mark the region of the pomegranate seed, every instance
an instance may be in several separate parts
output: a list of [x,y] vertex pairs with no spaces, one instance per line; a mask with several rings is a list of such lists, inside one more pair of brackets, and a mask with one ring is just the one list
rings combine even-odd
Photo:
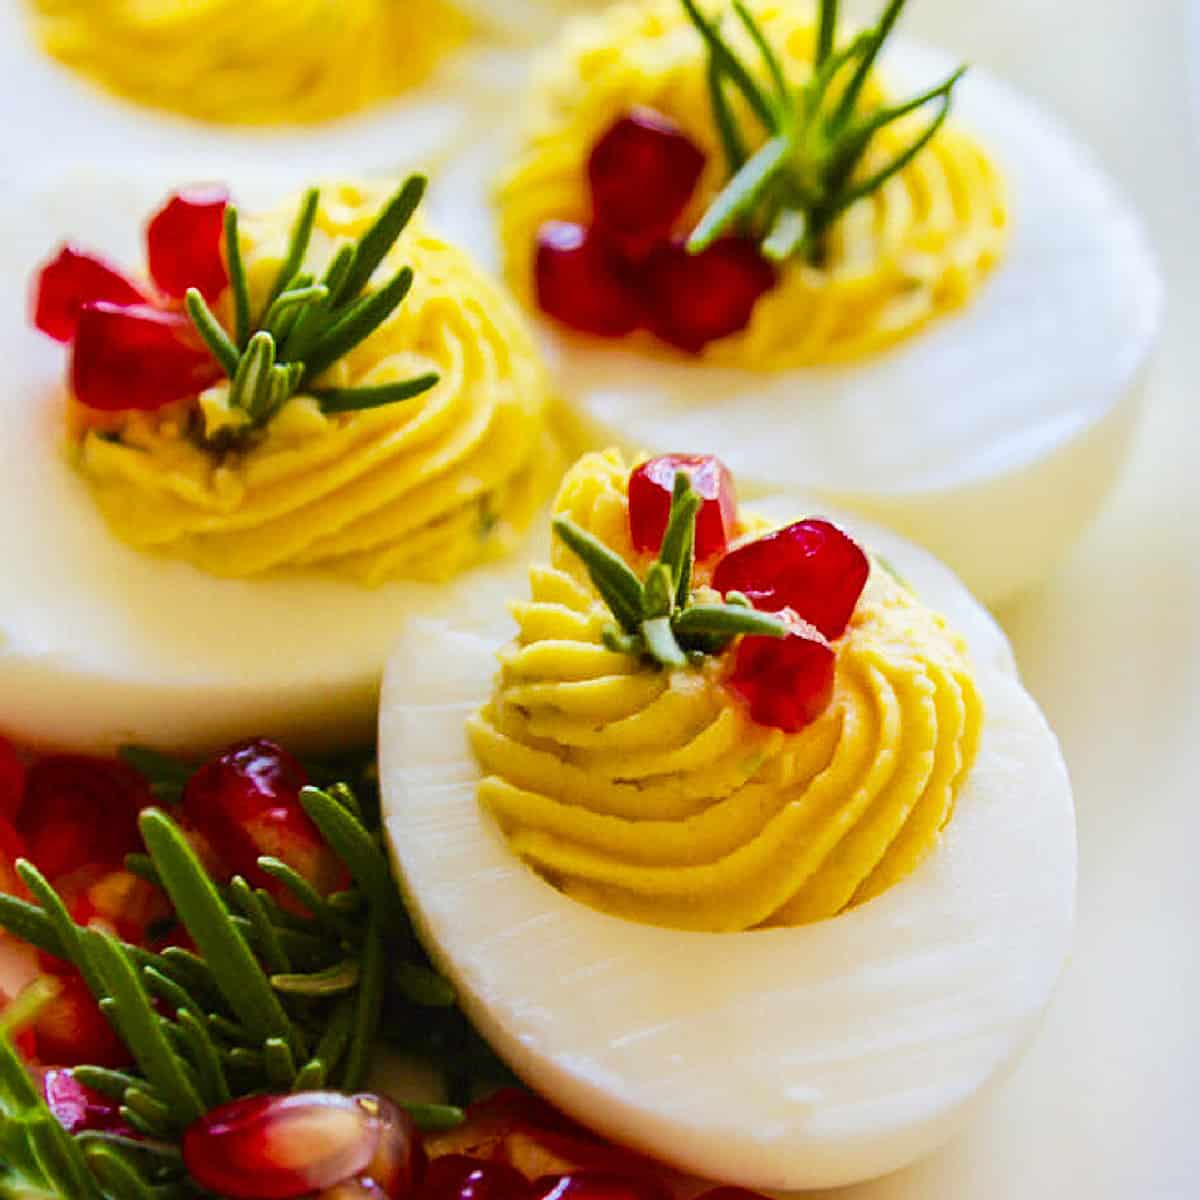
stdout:
[[601,1171],[588,1170],[544,1177],[533,1184],[529,1194],[532,1200],[667,1200],[667,1193],[664,1185],[657,1180],[628,1176]]
[[313,1200],[389,1200],[388,1195],[381,1186],[368,1176],[363,1176],[336,1184],[320,1192]]
[[103,300],[119,305],[136,305],[148,303],[149,297],[116,267],[103,259],[67,243],[39,271],[34,286],[32,319],[36,328],[59,342],[70,342],[75,336],[80,313],[85,304]]
[[450,1154],[434,1160],[429,1166],[420,1194],[422,1200],[524,1200],[529,1190],[524,1176],[514,1168],[503,1163],[481,1161],[464,1155]]
[[228,284],[228,274],[222,254],[224,216],[230,196],[223,187],[187,189],[173,193],[148,223],[146,235],[150,276],[167,296],[182,298],[190,287],[196,287],[208,301],[215,299]]
[[426,1161],[420,1136],[411,1117],[386,1097],[372,1095],[355,1096],[356,1101],[380,1126],[379,1146],[363,1173],[391,1200],[401,1200],[413,1192],[426,1167]]
[[628,484],[629,520],[632,539],[638,551],[658,553],[669,519],[674,483],[677,472],[682,471],[690,476],[692,487],[703,500],[696,524],[695,551],[698,561],[726,551],[737,520],[737,504],[732,475],[720,460],[712,456],[669,455],[648,460],[633,471]]
[[80,313],[70,369],[74,394],[81,404],[100,411],[153,410],[198,394],[222,377],[221,369],[199,340],[186,316],[143,305],[124,307],[101,301],[85,305]]
[[597,142],[589,158],[588,173],[593,199],[595,227],[608,244],[633,260],[643,258],[670,235],[694,192],[704,168],[706,156],[675,123],[655,111],[639,107],[617,121]]
[[186,1131],[182,1142],[183,1162],[198,1185],[231,1200],[294,1200],[361,1176],[377,1151],[381,1133],[380,1125],[355,1098],[336,1093],[303,1093],[286,1096],[261,1096],[238,1100],[210,1112]]
[[772,612],[790,608],[832,641],[842,636],[850,620],[870,574],[870,561],[856,542],[831,522],[815,519],[798,522],[733,550],[718,566],[711,582],[719,592],[741,591],[760,609]]
[[252,740],[232,747],[199,769],[185,787],[182,810],[185,827],[199,834],[226,875],[238,874],[282,899],[287,895],[258,865],[258,858],[269,855],[283,860],[323,894],[342,889],[349,881],[347,873],[301,805],[298,795],[309,779],[300,763],[275,743],[265,740]]
[[29,857],[52,882],[86,867],[119,867],[127,855],[142,847],[136,819],[142,808],[152,804],[152,797],[141,775],[118,761],[81,756],[62,755],[43,758],[28,769],[20,827],[29,846]]
[[72,1071],[63,1069],[49,1069],[43,1075],[43,1092],[47,1105],[65,1130],[73,1135],[83,1132],[106,1132],[128,1137],[136,1137],[135,1132],[120,1118],[118,1102],[85,1086],[76,1079]]
[[0,819],[14,822],[18,819],[23,799],[24,790],[25,768],[23,761],[9,741],[0,735]]
[[610,337],[626,336],[638,328],[642,321],[641,304],[634,284],[622,276],[619,264],[593,232],[578,224],[551,220],[539,230],[535,264],[535,280],[539,307],[549,315],[575,330]]
[[0,892],[24,897],[27,893],[24,883],[17,874],[15,866],[17,860],[28,856],[24,838],[6,817],[0,815]]
[[128,1065],[132,1057],[104,1015],[81,977],[68,967],[64,973],[58,974],[59,993],[39,1013],[34,1023],[38,1057],[44,1063],[61,1067],[84,1065],[118,1068]]
[[836,657],[832,648],[820,631],[790,613],[784,613],[792,623],[791,633],[784,639],[745,635],[737,646],[734,665],[728,681],[730,686],[748,702],[752,719],[759,724],[792,733],[798,732],[817,719],[830,703],[833,693]]
[[689,254],[682,244],[674,243],[659,247],[646,262],[644,276],[649,327],[660,339],[689,353],[698,353],[711,342],[737,333],[747,326],[759,298],[776,284],[776,271],[761,255],[755,242],[749,238],[730,237],[719,240],[700,254]]

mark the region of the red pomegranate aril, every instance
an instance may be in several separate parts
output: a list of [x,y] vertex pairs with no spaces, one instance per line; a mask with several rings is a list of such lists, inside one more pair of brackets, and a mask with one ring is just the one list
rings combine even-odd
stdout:
[[75,337],[80,313],[85,304],[103,300],[122,306],[149,303],[149,297],[116,267],[102,258],[67,243],[41,269],[34,284],[32,320],[36,328],[58,341],[68,343]]
[[182,805],[183,825],[198,834],[225,875],[239,874],[283,899],[281,886],[258,866],[258,858],[269,855],[283,860],[324,895],[346,886],[349,876],[302,807],[298,794],[309,781],[302,765],[274,742],[258,739],[235,745],[200,768],[186,784]]
[[386,1097],[365,1094],[354,1097],[364,1111],[378,1123],[380,1130],[378,1147],[363,1174],[376,1184],[390,1200],[402,1200],[413,1193],[426,1168],[426,1160],[420,1135],[411,1117]]
[[758,608],[769,612],[790,609],[820,630],[829,640],[837,640],[845,631],[870,575],[870,560],[858,544],[834,524],[824,520],[812,519],[795,523],[735,549],[719,563],[713,577],[713,587],[722,592],[741,591]]
[[628,489],[630,533],[635,547],[641,552],[658,553],[669,519],[675,476],[681,470],[690,477],[692,487],[703,501],[696,523],[695,552],[697,560],[703,561],[726,550],[737,521],[737,504],[732,475],[720,460],[712,456],[669,455],[647,460],[631,473]]
[[690,254],[680,242],[661,246],[647,260],[643,274],[648,327],[663,341],[696,355],[710,343],[746,329],[758,300],[776,284],[776,270],[763,258],[753,239],[727,236],[697,255]]
[[420,1192],[421,1200],[525,1200],[529,1190],[525,1177],[513,1167],[503,1163],[485,1161],[464,1155],[450,1154],[433,1160],[429,1165]]
[[535,262],[535,284],[539,306],[545,313],[575,330],[607,337],[620,337],[634,332],[642,323],[642,308],[636,286],[623,276],[619,263],[592,230],[570,222],[550,221],[539,230]]
[[71,969],[57,976],[59,992],[39,1013],[33,1024],[39,1060],[45,1064],[60,1067],[87,1065],[119,1069],[129,1064],[133,1058],[104,1015],[81,977]]
[[[27,847],[24,840],[19,832],[8,819],[0,814],[0,893],[11,895],[26,896],[26,888],[16,871],[16,863],[19,858],[28,857]],[[5,937],[4,933],[0,931],[0,938]]]
[[733,669],[728,680],[729,686],[748,702],[751,717],[758,724],[792,733],[799,732],[818,718],[828,706],[833,696],[836,656],[828,641],[817,629],[791,614],[785,614],[793,624],[789,635],[782,639],[760,636],[744,636],[736,648]]
[[0,819],[14,822],[18,819],[23,800],[25,775],[25,766],[14,746],[4,737],[0,736]]
[[352,1096],[325,1092],[253,1097],[232,1102],[210,1112],[186,1131],[182,1143],[183,1163],[198,1185],[231,1200],[296,1200],[361,1176],[377,1151],[381,1127]]
[[186,316],[143,305],[124,307],[106,302],[86,304],[80,314],[71,360],[72,389],[80,404],[99,411],[152,411],[198,394],[221,378],[221,368],[202,344]]
[[182,298],[190,287],[196,287],[207,300],[214,300],[227,285],[228,275],[222,252],[224,216],[229,200],[228,191],[219,187],[186,189],[173,193],[149,222],[146,231],[149,271],[156,285],[168,296]]
[[369,1176],[363,1176],[340,1182],[320,1192],[313,1200],[390,1200],[387,1192]]
[[652,110],[638,107],[616,121],[594,146],[587,166],[592,195],[595,227],[609,245],[631,259],[640,259],[669,237],[691,198],[705,166],[706,156],[673,121]]
[[537,1180],[530,1189],[530,1200],[667,1200],[665,1185],[654,1179],[629,1176],[601,1171],[586,1170],[560,1175],[551,1175]]
[[152,803],[152,797],[141,775],[116,760],[58,754],[37,761],[28,769],[20,827],[28,845],[28,857],[52,882],[86,867],[118,868],[128,854],[142,848],[137,822],[139,811]]
[[120,1118],[119,1103],[79,1082],[71,1070],[54,1068],[44,1072],[42,1083],[46,1103],[62,1127],[71,1135],[86,1132],[112,1133],[127,1137],[136,1137],[135,1132]]

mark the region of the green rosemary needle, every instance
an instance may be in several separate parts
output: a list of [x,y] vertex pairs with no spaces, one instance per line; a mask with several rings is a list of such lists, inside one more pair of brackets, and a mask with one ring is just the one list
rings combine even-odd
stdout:
[[[733,11],[761,60],[760,79],[723,34],[720,20],[706,17],[696,0],[680,1],[708,50],[707,83],[714,120],[726,158],[729,179],[696,226],[688,242],[688,251],[699,254],[732,230],[746,230],[759,240],[764,256],[779,263],[799,254],[818,261],[823,252],[824,236],[835,219],[851,205],[875,192],[913,160],[935,135],[949,115],[954,87],[966,68],[901,104],[864,109],[861,96],[879,55],[905,7],[906,0],[891,0],[876,23],[843,47],[838,47],[838,0],[820,0],[812,73],[807,82],[795,87],[788,81],[782,60],[743,0],[732,0]],[[884,128],[932,104],[934,113],[901,150],[867,176],[861,169],[873,140]],[[745,136],[734,114],[730,91],[741,96],[760,132],[756,139]],[[759,145],[752,153],[747,150],[748,141]]]
[[657,561],[651,565],[643,582],[619,555],[568,518],[559,516],[553,523],[554,532],[583,563],[594,585],[615,618],[615,625],[604,631],[604,645],[612,651],[642,658],[660,668],[682,668],[695,656],[721,653],[737,636],[748,635],[782,638],[788,635],[788,625],[781,617],[752,610],[738,594],[718,603],[698,602],[692,590],[695,552],[695,529],[702,502],[685,471],[676,472],[669,517]]
[[231,205],[225,213],[225,240],[233,315],[233,331],[227,331],[197,289],[188,290],[184,308],[202,340],[229,380],[229,408],[242,414],[246,423],[232,436],[244,436],[263,426],[297,391],[311,394],[326,414],[354,412],[412,399],[435,386],[439,378],[435,372],[393,383],[356,388],[320,388],[317,378],[371,335],[394,313],[412,288],[413,272],[404,266],[380,288],[367,291],[370,280],[406,228],[424,196],[426,179],[415,174],[388,200],[368,230],[355,243],[341,247],[319,282],[303,269],[312,236],[320,198],[317,188],[308,190],[301,203],[282,263],[258,321],[252,320],[245,265],[240,249],[238,211]]

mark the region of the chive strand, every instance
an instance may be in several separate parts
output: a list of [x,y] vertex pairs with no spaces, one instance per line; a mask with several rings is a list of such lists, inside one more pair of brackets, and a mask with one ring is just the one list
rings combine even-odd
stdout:
[[241,358],[240,352],[215,316],[198,289],[188,288],[185,299],[185,307],[192,324],[225,374],[232,380],[237,375]]
[[644,616],[644,596],[642,584],[623,559],[591,534],[566,517],[558,517],[553,522],[554,533],[582,560],[594,585],[612,611],[619,624],[626,632],[634,633]]
[[239,875],[231,881],[230,890],[232,899],[245,915],[254,931],[256,944],[261,954],[266,968],[273,973],[289,973],[292,968],[290,960],[275,929],[272,925],[262,904],[246,880]]
[[236,206],[230,205],[226,208],[224,218],[225,254],[234,307],[234,341],[239,352],[245,348],[250,336],[250,302],[244,260],[241,250],[239,230],[239,215]]
[[360,985],[355,998],[354,1020],[348,1043],[340,1081],[343,1089],[352,1093],[360,1090],[366,1079],[371,1050],[382,1016],[385,950],[381,930],[382,921],[380,913],[373,913],[363,949]]
[[706,212],[687,241],[687,250],[694,255],[707,249],[734,224],[747,215],[761,198],[775,175],[794,150],[793,140],[787,135],[776,135],[764,144],[729,182]]
[[434,387],[440,380],[440,375],[431,372],[405,381],[383,385],[348,388],[313,389],[312,394],[318,401],[323,413],[332,414],[361,411],[388,405],[417,397]]
[[154,1189],[118,1150],[109,1145],[88,1144],[84,1152],[88,1167],[107,1192],[121,1200],[162,1200]]
[[838,19],[838,0],[820,0],[819,23],[815,51],[815,67],[820,68],[830,55],[834,48]]
[[207,1107],[212,1108],[229,1101],[232,1096],[218,1050],[205,1021],[188,1008],[179,1008],[176,1013],[176,1027],[183,1041]]
[[867,48],[844,91],[831,120],[831,128],[840,129],[852,116],[862,90],[883,46],[906,5],[907,0],[890,0],[882,16],[870,33]]
[[424,196],[428,180],[422,175],[412,175],[388,201],[372,225],[362,237],[355,249],[352,262],[334,295],[335,304],[356,299],[410,222]]
[[320,199],[319,189],[311,188],[304,193],[290,236],[286,252],[275,282],[267,299],[267,309],[287,287],[300,269],[310,244]]
[[221,898],[182,832],[159,810],[149,809],[140,814],[139,825],[148,850],[161,876],[172,903],[210,968],[215,984],[232,1011],[258,1041],[279,1036],[291,1042],[297,1034],[245,939],[232,924]]

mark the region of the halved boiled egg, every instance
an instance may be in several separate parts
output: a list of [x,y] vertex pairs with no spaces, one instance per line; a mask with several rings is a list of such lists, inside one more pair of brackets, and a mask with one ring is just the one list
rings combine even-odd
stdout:
[[[1070,786],[1055,738],[1018,679],[1002,634],[956,579],[924,552],[878,529],[848,520],[847,526],[967,639],[985,715],[977,754],[939,843],[911,875],[864,903],[818,923],[723,933],[693,932],[624,920],[573,899],[521,861],[477,794],[482,774],[468,739],[468,721],[492,695],[497,653],[508,631],[486,631],[452,614],[409,622],[388,668],[381,710],[380,768],[388,832],[399,875],[422,938],[488,1040],[527,1083],[588,1127],[695,1175],[763,1190],[843,1185],[884,1174],[932,1150],[970,1116],[1031,1037],[1063,964],[1073,919],[1076,855]],[[548,637],[569,626],[535,603],[522,618],[544,622]],[[781,495],[770,503],[776,517],[795,517],[802,502]],[[540,733],[552,743],[552,715],[543,715]]]
[[[87,445],[100,459],[128,453],[132,468],[84,476],[67,433],[64,350],[30,327],[25,288],[65,235],[132,269],[142,264],[141,223],[181,177],[165,166],[130,175],[83,171],[7,187],[0,208],[5,228],[0,334],[6,366],[0,463],[4,518],[0,541],[0,729],[25,744],[109,751],[125,741],[196,752],[245,737],[248,730],[301,748],[365,743],[372,738],[382,664],[399,627],[412,613],[495,611],[523,578],[518,532],[483,502],[496,474],[469,446],[484,447],[504,475],[524,456],[553,472],[553,453],[533,454],[527,435],[545,419],[523,405],[540,390],[536,351],[523,332],[506,338],[494,320],[503,312],[516,319],[504,297],[428,230],[395,250],[400,257],[431,254],[425,351],[444,356],[441,384],[374,429],[369,440],[383,458],[332,463],[359,482],[311,492],[322,466],[321,441],[280,444],[278,457],[244,469],[267,476],[279,469],[299,508],[283,522],[273,501],[250,522],[210,504],[237,457],[198,471],[193,481],[201,509],[180,504],[191,492],[170,472],[197,449],[186,436],[159,460],[92,430]],[[295,534],[355,562],[372,546],[374,516],[390,515],[415,532],[446,502],[459,511],[449,524],[498,550],[491,563],[431,583],[402,579],[375,587],[319,567],[267,569]],[[232,184],[245,218],[294,197],[294,180],[250,176]],[[180,516],[192,531],[188,562],[150,546],[134,549],[117,535],[170,528]],[[322,193],[330,204],[354,207],[359,189],[334,186]],[[484,289],[460,311],[454,288]],[[420,542],[430,563],[440,554],[435,537]],[[418,281],[403,314],[422,310]],[[487,371],[515,372],[492,388]],[[228,541],[211,535],[223,522]]]
[[[873,211],[865,201],[854,211],[837,302],[817,302],[793,279],[759,302],[744,341],[781,361],[793,354],[812,363],[745,370],[740,347],[716,340],[698,359],[671,352],[644,335],[622,341],[583,337],[545,320],[563,388],[593,441],[655,452],[719,443],[745,494],[797,485],[829,503],[889,525],[942,557],[986,603],[997,603],[1045,577],[1098,510],[1124,462],[1138,414],[1142,379],[1161,324],[1162,286],[1140,223],[1086,149],[1030,99],[974,68],[955,86],[953,117],[942,138],[966,134],[979,151],[924,151],[905,184],[894,178]],[[544,222],[589,220],[586,162],[593,141],[638,103],[663,111],[710,151],[708,172],[720,155],[706,126],[702,44],[673,2],[644,10],[619,5],[565,35],[530,83],[533,114],[518,150],[494,136],[448,166],[434,200],[442,221],[490,263],[504,261],[510,281],[532,306],[533,239]],[[897,40],[882,58],[878,72],[889,97],[906,97],[949,75],[957,64],[946,54]],[[871,272],[867,258],[910,222],[918,233],[888,271],[911,272],[911,288],[891,297],[880,317],[863,297]],[[939,251],[940,232],[957,207],[966,211],[964,230]],[[750,6],[791,30],[797,20],[780,5]],[[951,266],[931,288],[926,271],[941,253]],[[499,218],[479,200],[500,179]],[[797,318],[776,310],[794,301]]]

